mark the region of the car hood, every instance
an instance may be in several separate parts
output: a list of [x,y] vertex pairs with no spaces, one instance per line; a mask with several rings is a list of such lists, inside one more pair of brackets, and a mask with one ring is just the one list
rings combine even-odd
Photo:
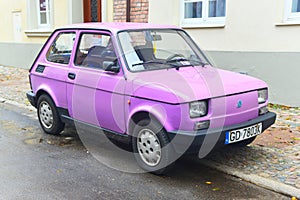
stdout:
[[203,67],[199,66],[193,67],[183,67],[178,70],[174,69],[176,68],[150,71],[131,73],[127,76],[128,80],[132,82],[131,95],[137,97],[174,104],[190,102],[193,101],[213,98],[245,92],[267,87],[266,83],[258,79],[245,75],[219,69],[209,66]]

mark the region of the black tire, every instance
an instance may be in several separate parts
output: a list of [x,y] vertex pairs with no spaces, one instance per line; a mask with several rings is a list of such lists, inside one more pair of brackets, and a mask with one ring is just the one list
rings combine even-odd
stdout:
[[231,146],[240,147],[244,147],[253,142],[256,138],[256,136],[254,137],[252,137],[248,139],[229,145]]
[[57,109],[53,101],[48,95],[44,94],[38,98],[37,107],[37,113],[40,124],[44,132],[48,134],[55,135],[59,135],[64,128],[65,124],[62,122],[57,110]]
[[[136,160],[139,166],[146,171],[154,174],[159,175],[166,173],[167,171],[171,169],[174,159],[174,152],[172,147],[167,136],[166,132],[159,123],[154,120],[146,119],[142,119],[144,120],[139,121],[135,127],[134,126],[132,141],[132,147],[134,154]],[[155,157],[155,151],[158,152],[159,150],[155,149],[159,147],[161,152],[156,154],[156,156],[161,157],[157,163],[148,164],[150,163],[149,159],[147,162],[147,154],[150,158],[151,154]],[[147,130],[151,136],[146,139],[148,141],[142,141],[141,136]],[[157,147],[153,147],[153,141],[155,141]],[[141,147],[142,144],[142,149]]]

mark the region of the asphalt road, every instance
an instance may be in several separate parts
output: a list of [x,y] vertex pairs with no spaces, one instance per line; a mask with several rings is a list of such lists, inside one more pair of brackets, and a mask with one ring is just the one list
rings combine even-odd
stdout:
[[[147,173],[136,174],[121,172],[106,166],[100,162],[90,153],[86,149],[73,129],[69,128],[62,136],[50,136],[45,134],[40,130],[38,122],[36,118],[35,110],[31,111],[3,103],[0,103],[0,199],[98,199],[218,199],[291,199],[287,197],[259,187],[236,178],[211,169],[201,165],[193,158],[189,157],[185,157],[177,161],[174,169],[164,176],[157,176]],[[105,159],[111,160],[114,163],[118,163],[119,157],[112,156]],[[207,180],[212,184],[206,184]]]

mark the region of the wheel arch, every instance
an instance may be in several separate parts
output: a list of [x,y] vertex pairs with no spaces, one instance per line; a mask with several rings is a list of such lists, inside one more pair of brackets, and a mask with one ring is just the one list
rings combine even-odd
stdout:
[[44,88],[42,88],[38,90],[36,94],[36,102],[38,102],[39,97],[43,95],[44,94],[50,97],[53,102],[55,105],[55,106],[59,106],[56,99],[55,99],[54,95],[51,94],[53,93],[48,90]]
[[137,110],[131,112],[129,119],[128,117],[127,129],[127,133],[128,135],[132,135],[133,133],[134,127],[140,120],[145,119],[149,119],[154,120],[166,131],[170,130],[172,126],[170,124],[167,119],[168,118],[158,111],[152,108],[146,108]]

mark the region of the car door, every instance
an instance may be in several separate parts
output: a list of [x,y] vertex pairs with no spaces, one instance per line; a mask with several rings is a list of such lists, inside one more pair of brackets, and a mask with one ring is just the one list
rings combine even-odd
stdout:
[[75,31],[69,30],[55,31],[51,37],[45,45],[34,65],[30,71],[31,77],[31,82],[33,86],[33,90],[34,92],[42,90],[48,93],[54,101],[57,107],[67,108],[66,83],[67,76],[69,69],[70,63],[70,59],[72,52],[76,35]]
[[76,53],[74,57],[74,61],[71,65],[68,75],[67,86],[67,95],[68,109],[70,116],[76,120],[108,130],[119,133],[125,133],[124,106],[124,97],[125,79],[122,72],[116,73],[105,71],[105,67],[109,64],[113,63],[118,65],[118,60],[116,55],[112,38],[109,32],[99,31],[80,31],[77,46]]

